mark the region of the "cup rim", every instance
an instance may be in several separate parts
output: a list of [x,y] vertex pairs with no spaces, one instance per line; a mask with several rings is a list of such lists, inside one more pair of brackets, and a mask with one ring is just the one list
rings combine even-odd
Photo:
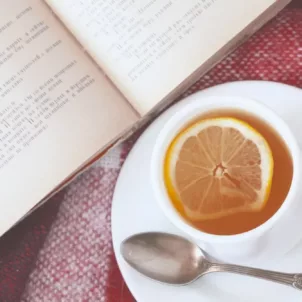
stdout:
[[[300,176],[300,149],[295,137],[289,127],[278,114],[265,105],[255,100],[244,97],[214,96],[196,97],[193,95],[187,98],[188,103],[179,109],[179,111],[170,117],[160,132],[153,148],[150,164],[150,175],[151,185],[157,202],[167,218],[179,229],[193,238],[210,243],[232,243],[252,239],[259,237],[264,233],[273,227],[293,202],[298,188]],[[281,137],[285,137],[284,142],[287,146],[292,158],[293,164],[293,173],[291,186],[284,201],[279,209],[266,221],[257,227],[246,232],[232,235],[219,235],[207,233],[197,229],[192,226],[182,218],[172,204],[168,196],[163,180],[163,162],[166,149],[171,141],[186,123],[205,112],[222,108],[237,109],[241,109],[246,111],[253,110],[252,114],[255,114],[266,121],[271,126],[272,126]]]

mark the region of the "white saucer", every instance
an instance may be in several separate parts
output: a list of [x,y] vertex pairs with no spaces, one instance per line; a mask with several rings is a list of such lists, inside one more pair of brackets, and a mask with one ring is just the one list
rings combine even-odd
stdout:
[[[123,260],[119,251],[120,243],[127,237],[138,232],[155,231],[168,232],[183,235],[180,231],[175,228],[164,216],[154,199],[149,180],[149,167],[152,148],[158,133],[168,118],[183,106],[187,100],[183,100],[168,110],[162,115],[148,128],[135,145],[124,164],[117,183],[113,199],[112,210],[112,230],[113,242],[116,258],[123,276],[130,290],[138,302],[164,302],[168,301],[179,302],[187,301],[194,302],[240,302],[271,301],[278,302],[289,301],[294,302],[302,301],[301,292],[288,287],[246,277],[227,274],[216,274],[208,275],[190,285],[182,287],[174,287],[157,283],[142,276],[129,267]],[[282,117],[288,124],[302,147],[302,90],[286,85],[269,82],[248,81],[224,84],[199,92],[199,96],[214,95],[241,96],[251,98],[264,103],[270,107]],[[302,245],[298,245],[295,249],[273,261],[265,263],[265,268],[293,272],[302,272]],[[301,229],[296,232],[302,231],[302,216],[301,218]]]

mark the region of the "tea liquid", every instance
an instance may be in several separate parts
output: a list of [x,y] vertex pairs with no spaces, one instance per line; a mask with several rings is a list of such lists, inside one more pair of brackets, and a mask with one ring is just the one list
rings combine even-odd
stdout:
[[231,117],[236,118],[245,122],[261,133],[268,143],[273,153],[274,167],[273,177],[271,190],[268,201],[263,209],[259,212],[241,212],[220,218],[201,221],[191,221],[186,215],[181,204],[175,200],[170,196],[173,204],[178,211],[191,225],[200,230],[208,233],[220,235],[229,235],[242,233],[253,229],[264,223],[266,221],[276,213],[284,201],[287,195],[291,185],[293,174],[293,165],[291,156],[282,138],[267,124],[258,118],[244,111],[226,110],[221,111],[215,111],[202,115],[198,120],[209,118],[226,117]]

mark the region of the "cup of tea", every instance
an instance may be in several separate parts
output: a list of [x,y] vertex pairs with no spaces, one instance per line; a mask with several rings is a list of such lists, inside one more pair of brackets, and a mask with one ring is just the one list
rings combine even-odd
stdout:
[[299,215],[302,211],[302,202],[297,198],[300,193],[299,183],[301,170],[300,149],[296,140],[287,124],[273,111],[257,101],[239,97],[206,97],[199,99],[192,95],[186,104],[169,119],[159,134],[153,150],[151,162],[151,182],[155,198],[165,215],[175,226],[197,242],[204,250],[219,260],[227,261],[256,259],[261,255],[284,249],[284,253],[302,237],[298,231]]

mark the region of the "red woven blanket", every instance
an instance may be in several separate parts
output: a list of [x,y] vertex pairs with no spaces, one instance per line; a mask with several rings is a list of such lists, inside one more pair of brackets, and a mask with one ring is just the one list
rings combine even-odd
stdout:
[[[64,191],[50,201],[0,239],[0,302],[22,301],[27,302],[96,301],[123,302],[134,301],[121,277],[114,258],[112,247],[110,229],[110,211],[112,194],[117,177],[122,164],[134,141],[130,141],[114,149],[75,181]],[[187,94],[210,86],[229,81],[246,80],[268,80],[277,81],[297,86],[302,88],[302,10],[289,9],[284,11],[235,52],[229,56],[191,88]]]

